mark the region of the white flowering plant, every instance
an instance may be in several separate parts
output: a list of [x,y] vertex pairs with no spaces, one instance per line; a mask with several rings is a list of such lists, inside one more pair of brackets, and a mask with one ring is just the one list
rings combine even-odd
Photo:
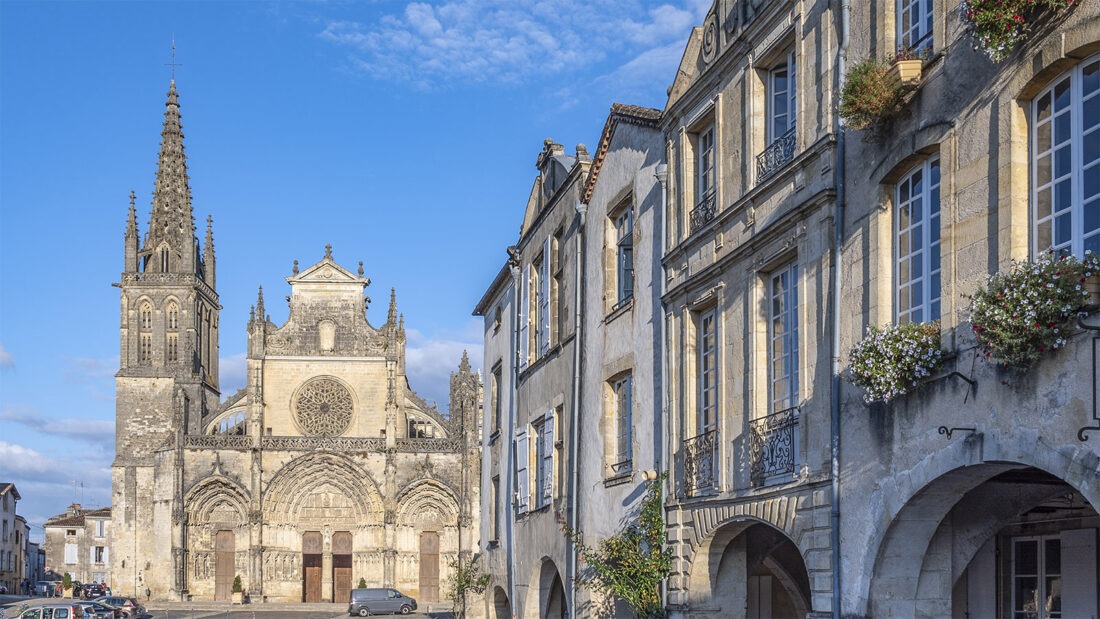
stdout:
[[865,390],[864,399],[867,403],[878,401],[887,402],[910,391],[924,382],[939,368],[943,360],[943,351],[940,346],[940,330],[938,322],[893,324],[880,327],[870,326],[864,339],[854,346],[849,353],[852,382]]
[[1027,35],[1033,23],[1047,14],[1068,9],[1075,5],[1075,0],[963,0],[959,6],[964,26],[974,40],[974,47],[983,51],[995,62],[1003,61]]
[[1100,258],[1090,253],[1082,261],[1070,255],[1045,252],[1035,262],[1013,261],[1009,269],[990,276],[987,286],[978,290],[971,298],[970,314],[974,332],[986,358],[992,357],[1005,366],[1026,369],[1038,361],[1044,353],[1065,346],[1068,324],[1078,310],[1089,303],[1090,295],[1086,282],[1092,275],[1100,272]]

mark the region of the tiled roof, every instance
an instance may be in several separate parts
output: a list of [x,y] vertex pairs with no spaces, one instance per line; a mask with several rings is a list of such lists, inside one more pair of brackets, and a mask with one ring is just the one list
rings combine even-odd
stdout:
[[10,491],[16,500],[20,500],[21,498],[18,491],[12,482],[0,482],[0,495],[8,494]]
[[99,518],[110,518],[111,514],[111,507],[89,510],[82,510],[75,514],[67,512],[53,517],[47,520],[44,527],[80,527],[84,526],[86,517]]
[[618,103],[613,103],[599,141],[583,194],[582,202],[589,204],[605,158],[616,129],[620,122],[656,129],[661,118],[662,112],[656,109]]

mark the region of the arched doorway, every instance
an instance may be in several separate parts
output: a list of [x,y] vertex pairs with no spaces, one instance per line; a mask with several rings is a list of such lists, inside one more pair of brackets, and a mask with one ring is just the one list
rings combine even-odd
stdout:
[[725,616],[744,616],[750,619],[803,619],[811,609],[809,577],[800,550],[783,532],[767,524],[752,519],[728,523],[718,528],[710,539],[698,548],[691,568],[689,602],[694,607],[713,609]]
[[511,619],[512,615],[511,606],[504,589],[500,587],[494,588],[493,603],[493,615],[494,619]]
[[1100,520],[1095,506],[1065,480],[1034,467],[1011,463],[996,463],[960,468],[943,475],[915,494],[894,517],[878,548],[869,590],[869,609],[871,616],[1006,617],[1049,619],[1092,616],[1098,607],[1098,536]]
[[553,561],[546,559],[542,564],[539,575],[538,600],[538,617],[546,619],[564,619],[569,613],[562,579]]

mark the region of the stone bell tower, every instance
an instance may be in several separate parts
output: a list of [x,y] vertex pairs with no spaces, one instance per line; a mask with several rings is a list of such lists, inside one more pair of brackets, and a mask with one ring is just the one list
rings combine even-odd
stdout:
[[135,594],[157,584],[161,594],[173,581],[173,558],[168,543],[178,506],[178,467],[170,466],[184,434],[199,432],[204,415],[218,407],[218,338],[220,305],[215,287],[215,265],[212,223],[208,217],[204,246],[200,248],[193,215],[177,90],[173,79],[168,92],[148,228],[144,236],[140,234],[132,191],[124,240],[124,264],[120,283],[120,368],[116,376],[116,456],[113,466],[113,536],[112,568],[120,593]]

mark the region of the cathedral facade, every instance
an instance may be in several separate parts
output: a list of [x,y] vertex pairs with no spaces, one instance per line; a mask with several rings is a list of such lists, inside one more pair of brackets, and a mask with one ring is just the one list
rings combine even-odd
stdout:
[[219,315],[212,223],[208,217],[204,243],[196,237],[175,81],[169,89],[149,225],[142,236],[131,194],[121,281],[120,368],[116,376],[116,456],[113,466],[112,586],[121,594],[150,593],[160,599],[229,600],[237,576],[253,601],[344,602],[357,583],[397,588],[425,603],[442,600],[452,560],[477,547],[480,381],[464,356],[451,380],[449,417],[443,415],[408,387],[404,322],[392,290],[385,322],[376,328],[368,319],[367,279],[361,261],[355,273],[335,262],[330,246],[316,265],[291,271],[288,320],[277,326],[266,313],[262,288],[247,323],[247,386],[223,400],[218,381]]

